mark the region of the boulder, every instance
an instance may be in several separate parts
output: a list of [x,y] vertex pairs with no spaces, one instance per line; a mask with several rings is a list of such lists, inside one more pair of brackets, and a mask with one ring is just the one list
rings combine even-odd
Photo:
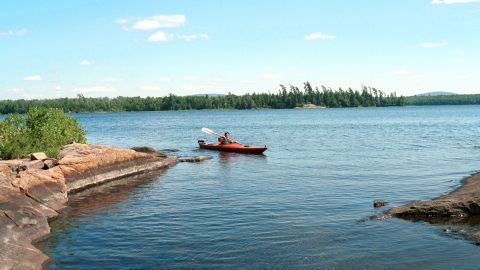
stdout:
[[200,155],[201,156],[196,156],[185,158],[181,158],[180,157],[179,162],[200,162],[206,160],[208,160],[214,158],[210,156]]
[[32,161],[27,161],[22,163],[22,167],[20,171],[34,169],[43,169],[45,165],[43,161],[41,160],[30,160]]
[[378,208],[384,206],[388,204],[388,202],[383,200],[374,200],[373,205],[374,208]]
[[54,159],[47,159],[43,161],[44,165],[44,168],[42,169],[48,169],[52,168],[58,164],[58,160]]
[[48,157],[45,153],[41,152],[36,152],[38,153],[32,153],[30,156],[31,160],[42,160],[42,161],[46,159],[48,159]]
[[137,152],[149,154],[153,155],[157,157],[167,157],[167,155],[166,154],[155,149],[151,147],[146,146],[142,146],[140,147],[136,147],[130,148],[133,150]]

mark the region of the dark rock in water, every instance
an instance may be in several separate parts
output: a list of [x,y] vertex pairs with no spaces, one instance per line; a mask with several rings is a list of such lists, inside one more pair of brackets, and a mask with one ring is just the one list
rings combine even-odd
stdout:
[[130,148],[133,150],[137,152],[139,152],[153,155],[157,157],[167,157],[167,155],[166,154],[155,149],[151,147],[146,146],[142,146],[140,147],[136,147]]
[[388,204],[388,202],[383,200],[374,200],[373,204],[374,208],[378,208],[384,206]]
[[448,194],[431,200],[423,201],[417,201],[401,206],[390,209],[387,213],[392,216],[407,218],[416,218],[424,220],[441,217],[444,218],[455,218],[471,216],[480,216],[480,173],[477,173],[465,181],[463,186]]
[[177,149],[162,149],[159,151],[166,152],[178,152],[181,150]]
[[149,154],[153,154],[157,152],[158,151],[154,149],[154,148],[146,146],[141,146],[137,147],[132,147],[131,149],[137,152],[145,153]]
[[196,156],[192,157],[186,158],[181,158],[177,161],[182,162],[200,162],[206,160],[212,159],[214,157],[208,156]]
[[46,159],[48,159],[48,157],[45,153],[41,152],[36,152],[38,153],[32,153],[30,156],[31,160],[42,160],[42,161]]

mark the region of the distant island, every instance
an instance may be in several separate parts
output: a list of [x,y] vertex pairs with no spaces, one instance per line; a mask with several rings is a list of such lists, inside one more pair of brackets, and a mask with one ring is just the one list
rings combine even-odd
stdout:
[[439,95],[420,95],[405,97],[404,101],[404,105],[412,105],[416,106],[431,105],[471,105],[480,104],[480,94],[471,94],[465,95],[461,94],[457,94],[451,93],[453,94]]
[[414,95],[417,96],[442,96],[457,95],[457,94],[453,92],[441,91],[432,91],[434,92],[430,92]]
[[34,100],[6,100],[0,101],[0,114],[19,113],[26,113],[32,108],[57,108],[69,113],[92,112],[150,111],[185,110],[218,109],[260,109],[264,108],[283,109],[301,107],[305,105],[334,108],[341,107],[372,107],[403,106],[405,97],[398,97],[395,93],[387,94],[375,88],[364,87],[360,90],[346,89],[340,88],[336,90],[323,86],[314,88],[306,81],[302,90],[292,84],[288,88],[281,84],[278,93],[256,93],[240,95],[229,94],[225,95],[205,95],[179,96],[171,94],[165,97],[140,97],[92,98],[79,95],[75,98],[65,98]]

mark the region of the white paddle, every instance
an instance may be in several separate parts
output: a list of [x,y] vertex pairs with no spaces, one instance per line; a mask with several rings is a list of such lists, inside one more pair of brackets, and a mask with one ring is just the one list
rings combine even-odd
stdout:
[[202,128],[202,130],[201,128],[202,132],[212,135],[221,136],[219,137],[224,136],[217,133],[210,129],[206,128]]

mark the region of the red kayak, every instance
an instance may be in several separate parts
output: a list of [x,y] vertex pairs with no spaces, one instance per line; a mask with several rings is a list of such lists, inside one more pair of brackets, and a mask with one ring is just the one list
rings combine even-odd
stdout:
[[206,143],[203,139],[198,141],[200,148],[220,151],[233,152],[241,153],[256,154],[261,154],[268,149],[266,146],[250,146],[237,143],[223,144],[210,144]]

